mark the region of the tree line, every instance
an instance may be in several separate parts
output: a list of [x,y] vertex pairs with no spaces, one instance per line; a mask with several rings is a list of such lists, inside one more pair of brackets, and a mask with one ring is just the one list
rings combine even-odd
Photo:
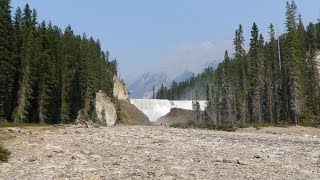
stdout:
[[7,121],[17,123],[68,123],[74,121],[80,113],[87,118],[91,118],[93,110],[92,111],[96,91],[103,90],[109,97],[113,97],[113,76],[117,74],[117,61],[109,59],[109,52],[102,51],[99,40],[95,40],[91,37],[86,37],[86,34],[80,35],[75,35],[70,25],[63,31],[58,27],[44,21],[40,23],[37,22],[37,11],[31,9],[27,3],[22,11],[19,7],[12,16],[11,14],[10,0],[0,0],[0,69],[0,121]]
[[[202,90],[205,92],[208,106],[203,114],[203,121],[210,124],[228,124],[232,126],[236,126],[243,123],[277,123],[281,120],[289,120],[297,125],[302,118],[315,119],[319,119],[320,115],[320,79],[317,61],[317,53],[320,47],[320,23],[315,24],[309,23],[305,29],[300,13],[298,14],[297,7],[294,1],[286,2],[286,32],[280,36],[276,37],[274,26],[270,23],[268,41],[263,38],[256,23],[252,25],[250,42],[248,52],[245,51],[244,46],[243,28],[241,24],[235,32],[235,36],[233,41],[234,49],[233,57],[229,55],[228,51],[225,51],[224,59],[215,70],[206,69],[204,73],[197,76],[195,81],[202,81]],[[178,88],[173,87],[166,89],[166,92],[175,92],[175,89],[184,89],[193,87],[188,80],[179,84]],[[184,94],[178,94],[173,97],[180,97]],[[209,78],[205,81],[202,76]],[[156,94],[160,94],[161,89]]]
[[200,74],[194,75],[194,74],[188,79],[184,81],[179,82],[173,81],[169,87],[167,87],[162,84],[161,85],[157,90],[158,91],[154,91],[153,99],[159,99],[180,100],[204,100],[206,99],[206,95],[205,88],[208,83],[211,84],[211,81],[213,77],[214,70],[212,67],[208,67],[204,69],[204,71]]

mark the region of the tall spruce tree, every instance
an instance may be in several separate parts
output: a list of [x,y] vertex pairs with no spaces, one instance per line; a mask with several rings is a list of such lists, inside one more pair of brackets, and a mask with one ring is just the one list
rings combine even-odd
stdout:
[[227,51],[225,51],[224,59],[223,74],[222,87],[223,85],[223,94],[225,105],[226,112],[225,113],[225,118],[226,122],[233,126],[234,126],[236,122],[236,118],[234,108],[235,105],[234,100],[233,88],[231,84],[231,78],[232,74],[230,74],[231,66],[231,61]]
[[248,104],[248,80],[247,63],[246,53],[244,49],[244,44],[243,29],[241,24],[240,23],[239,28],[235,31],[235,37],[233,41],[234,49],[235,51],[234,56],[236,65],[237,73],[236,71],[237,76],[236,80],[235,78],[236,83],[237,103],[236,101],[237,107],[237,116],[239,120],[241,123],[245,123],[246,120],[249,119]]
[[14,96],[13,94],[14,90],[15,67],[16,64],[14,56],[14,41],[13,26],[11,18],[10,0],[2,0],[0,3],[0,61],[0,119],[6,119],[10,118],[12,111],[12,103]]
[[22,41],[21,52],[21,76],[19,82],[19,90],[17,98],[17,106],[14,111],[13,116],[14,122],[19,123],[24,122],[28,122],[27,116],[28,114],[28,108],[30,108],[33,90],[32,90],[31,67],[31,63],[33,59],[32,51],[34,36],[34,28],[32,22],[32,11],[29,6],[27,3],[24,9],[22,20],[22,33],[21,37]]
[[303,92],[301,72],[301,56],[298,42],[297,31],[297,25],[296,21],[297,17],[296,15],[297,11],[297,7],[294,1],[291,1],[291,3],[287,2],[286,9],[286,23],[287,33],[285,49],[286,53],[285,52],[285,57],[287,66],[288,92],[288,98],[289,112],[292,119],[295,123],[297,125],[302,114],[304,107],[303,96]]
[[267,120],[267,122],[273,123],[277,123],[277,119],[281,118],[280,117],[280,108],[281,110],[280,102],[279,91],[281,91],[280,87],[281,79],[281,75],[279,63],[278,49],[278,45],[277,41],[275,37],[275,33],[274,28],[272,24],[270,24],[269,29],[269,43],[266,44],[266,51],[264,75],[265,75],[264,82],[265,80],[265,89],[266,105],[265,109],[266,109],[265,117]]
[[263,119],[262,114],[261,90],[261,74],[262,76],[261,67],[261,53],[262,55],[261,48],[261,43],[259,39],[259,31],[257,26],[254,22],[252,27],[251,34],[250,45],[249,54],[249,62],[250,90],[250,94],[252,94],[252,98],[250,100],[251,122],[259,122],[261,123]]

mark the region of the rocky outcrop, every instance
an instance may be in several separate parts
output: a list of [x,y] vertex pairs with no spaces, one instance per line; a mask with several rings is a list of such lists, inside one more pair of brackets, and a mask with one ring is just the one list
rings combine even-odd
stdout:
[[[317,52],[316,63],[317,63],[318,71],[320,75],[320,51]],[[320,80],[319,81],[320,81]],[[320,83],[320,82],[319,83]]]
[[175,124],[187,124],[194,121],[195,117],[195,111],[191,110],[187,110],[178,108],[172,108],[169,113],[162,117],[158,119],[159,120],[153,123],[156,125],[170,125],[168,126]]
[[110,97],[109,97],[101,91],[100,91],[96,93],[96,98],[95,107],[97,116],[97,120],[104,124],[108,126],[112,126],[115,125],[117,117],[116,110],[114,103],[112,102]]
[[[111,98],[101,91],[100,91],[96,93],[96,101],[95,106],[97,118],[98,121],[103,124],[108,126],[112,126],[115,125],[117,118],[116,106],[111,100]],[[118,99],[117,102],[120,108],[119,110],[121,119],[124,124],[135,125],[150,125],[149,118],[142,112],[136,107],[129,102],[131,101]]]
[[114,84],[113,93],[114,93],[114,97],[120,100],[128,100],[129,98],[128,99],[129,94],[127,89],[123,82],[116,76],[113,77]]
[[149,119],[145,114],[132,104],[128,101],[123,100],[119,100],[120,106],[120,115],[123,122],[123,123],[131,125],[150,125],[150,123]]

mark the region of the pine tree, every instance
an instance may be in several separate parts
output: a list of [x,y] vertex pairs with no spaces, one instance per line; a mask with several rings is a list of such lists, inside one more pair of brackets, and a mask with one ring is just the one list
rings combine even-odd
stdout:
[[28,113],[28,122],[36,123],[40,122],[44,123],[45,119],[45,108],[46,100],[44,91],[45,83],[43,78],[45,75],[46,71],[43,66],[45,65],[44,58],[45,57],[44,52],[46,40],[45,41],[46,31],[46,26],[44,22],[38,25],[37,18],[37,11],[33,9],[31,19],[31,28],[30,26],[31,31],[32,39],[31,38],[32,46],[30,52],[31,53],[30,70],[31,70],[30,77],[32,92],[30,102],[30,107],[27,109]]
[[262,54],[261,49],[262,51],[261,46],[262,41],[261,38],[259,40],[259,31],[257,26],[254,22],[253,25],[251,32],[251,34],[249,56],[250,61],[249,62],[249,66],[250,80],[251,78],[250,85],[250,94],[252,94],[251,105],[251,119],[253,122],[257,122],[261,123],[262,121],[262,112],[261,91],[261,85],[262,87],[261,80],[261,57]]
[[238,29],[237,29],[235,33],[235,37],[233,42],[235,53],[234,55],[235,61],[238,67],[236,67],[238,76],[236,76],[236,82],[237,90],[236,88],[237,98],[237,103],[236,101],[237,106],[237,110],[238,118],[241,123],[244,123],[248,118],[249,120],[248,105],[248,84],[247,79],[248,81],[247,74],[247,64],[246,53],[244,49],[244,41],[242,25],[240,24]]
[[50,69],[50,65],[49,44],[47,34],[48,31],[45,22],[42,22],[38,29],[38,34],[39,51],[41,52],[40,57],[40,59],[37,65],[38,69],[38,74],[37,72],[38,79],[37,84],[37,88],[36,107],[37,105],[36,118],[37,116],[36,122],[44,123],[48,121],[49,116],[48,111],[49,113],[49,105],[51,97],[50,81],[52,81],[52,74],[48,70]]
[[293,0],[290,4],[287,1],[286,22],[287,34],[286,41],[286,45],[285,49],[286,53],[285,55],[288,71],[287,73],[288,77],[288,87],[289,91],[288,95],[289,99],[288,103],[291,116],[296,125],[298,124],[304,108],[303,95],[302,83],[300,67],[301,67],[301,57],[298,43],[296,19],[297,7]]
[[233,100],[234,100],[233,96],[234,96],[231,85],[230,78],[233,75],[231,74],[230,76],[230,58],[228,54],[228,51],[225,51],[224,61],[223,72],[222,78],[224,95],[223,95],[225,100],[226,116],[227,122],[234,126],[236,122],[236,119],[234,109],[234,105],[235,105]]
[[266,77],[264,78],[265,84],[265,95],[266,101],[265,99],[266,104],[265,108],[266,110],[265,117],[268,121],[266,122],[275,123],[278,121],[276,120],[280,118],[280,107],[281,109],[280,102],[279,91],[281,91],[280,87],[281,79],[281,74],[279,64],[277,45],[277,42],[275,38],[275,33],[274,28],[272,24],[270,24],[269,29],[269,43],[266,44],[266,51],[264,75]]
[[15,68],[16,63],[14,56],[14,43],[13,25],[11,19],[10,0],[2,0],[0,3],[0,26],[1,24],[0,33],[0,119],[10,119],[12,111],[12,105],[14,88]]
[[22,35],[21,58],[21,77],[19,81],[19,90],[17,98],[17,106],[13,115],[14,123],[28,122],[27,118],[28,112],[28,108],[30,108],[33,90],[32,92],[31,66],[31,63],[33,59],[32,55],[32,51],[34,36],[33,32],[34,28],[32,26],[32,12],[28,4],[26,4],[23,15],[22,20]]
[[[18,7],[15,13],[14,20],[14,24],[13,22],[14,27],[13,31],[14,35],[14,55],[15,67],[14,82],[13,95],[12,106],[14,109],[17,105],[18,97],[18,93],[20,84],[19,82],[21,78],[21,58],[22,38],[22,12],[20,8]],[[12,114],[14,113],[12,112],[11,111],[10,117],[11,121],[13,119]]]

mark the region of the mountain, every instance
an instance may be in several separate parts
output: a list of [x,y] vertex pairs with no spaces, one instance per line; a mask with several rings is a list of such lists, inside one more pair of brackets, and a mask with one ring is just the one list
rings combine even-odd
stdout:
[[[168,74],[167,72],[153,73],[150,72],[142,74],[142,75],[135,78],[129,77],[127,79],[128,88],[130,93],[130,98],[152,98],[153,92],[153,85],[155,88],[155,92],[162,85],[160,84],[164,84],[164,86],[170,87],[171,84],[173,80],[177,82],[181,82],[186,80],[190,78],[194,73],[186,69],[179,75],[173,77]],[[203,70],[209,67],[211,67],[214,69],[217,67],[218,63],[217,61],[209,61],[202,65],[203,69]],[[202,73],[200,72],[195,72],[198,73]]]
[[153,73],[149,72],[144,74],[143,74],[131,82],[128,83],[128,86],[130,94],[130,98],[151,98],[153,93],[153,86],[157,89],[162,83],[167,86],[168,85],[171,83],[171,79],[167,76],[167,74],[163,72],[161,73]]
[[191,72],[187,70],[185,70],[182,74],[178,75],[175,79],[174,77],[174,81],[179,82],[183,81],[191,77],[194,73]]
[[210,61],[206,62],[203,66],[203,69],[210,68],[216,69],[218,67],[219,61]]

